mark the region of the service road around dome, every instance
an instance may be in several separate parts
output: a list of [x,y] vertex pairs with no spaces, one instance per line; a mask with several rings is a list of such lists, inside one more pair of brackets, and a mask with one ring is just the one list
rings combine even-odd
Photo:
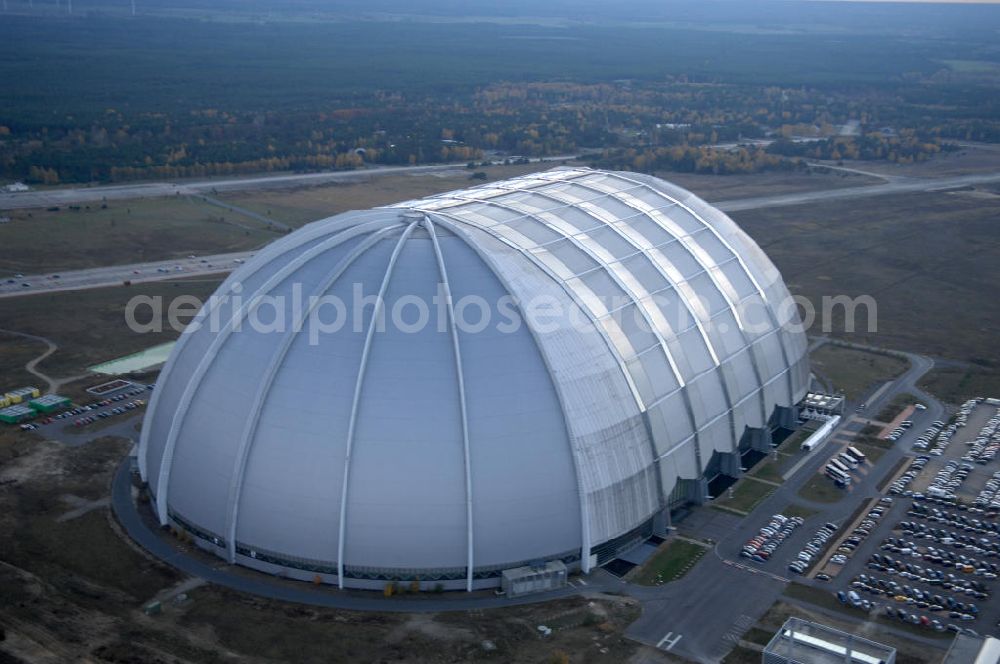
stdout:
[[[605,592],[624,593],[642,602],[642,616],[626,630],[626,636],[642,643],[699,661],[715,661],[724,656],[747,628],[776,600],[792,601],[782,593],[787,586],[787,573],[780,564],[764,574],[740,563],[737,554],[741,543],[757,530],[760,521],[791,502],[800,502],[795,493],[823,467],[827,455],[812,456],[773,494],[744,519],[706,508],[695,511],[681,527],[685,535],[716,540],[716,547],[678,581],[661,586],[640,586],[625,582],[599,569],[584,577],[574,577],[564,589],[515,598],[497,597],[487,591],[473,593],[455,592],[440,596],[424,593],[418,598],[386,598],[362,591],[341,591],[329,586],[318,586],[219,564],[212,555],[191,551],[166,531],[159,528],[149,506],[136,504],[138,478],[125,461],[116,472],[112,488],[112,510],[128,536],[154,555],[186,573],[235,590],[289,602],[361,611],[412,612],[466,611],[549,601],[570,595],[599,596]],[[941,404],[918,389],[915,384],[934,364],[925,357],[909,354],[910,368],[867,404],[875,411],[907,392],[922,397],[928,405],[927,418],[934,419],[948,414]],[[846,520],[857,502],[845,500],[833,505],[812,505],[816,512],[808,518],[802,536],[822,522]],[[867,496],[876,493],[876,484],[906,452],[898,447],[879,460],[856,491]],[[881,626],[887,633],[939,649],[942,643],[890,626]],[[798,579],[808,585],[825,588],[821,581]],[[794,548],[797,540],[787,545]]]

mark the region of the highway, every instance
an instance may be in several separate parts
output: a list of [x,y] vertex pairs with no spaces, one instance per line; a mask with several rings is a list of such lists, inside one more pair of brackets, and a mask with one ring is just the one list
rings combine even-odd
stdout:
[[[126,279],[136,283],[165,280],[185,276],[225,274],[233,269],[236,260],[246,260],[252,251],[201,257],[179,261],[164,261],[62,272],[56,280],[52,274],[29,275],[0,281],[0,298],[51,292],[121,285]],[[713,202],[714,206],[726,212],[731,212],[896,194],[943,190],[981,184],[1000,182],[1000,172],[925,179],[897,177],[882,184],[747,198]],[[394,172],[412,172],[454,169],[455,165],[376,169],[363,171],[268,177],[187,184],[187,188],[286,186],[290,179],[300,183],[304,180],[326,181]],[[72,195],[73,192],[86,193],[114,191],[123,198],[164,194],[134,193],[140,191],[147,192],[149,187],[176,187],[175,185],[138,185],[10,194],[6,197]],[[0,195],[0,208],[5,203]]]
[[[253,177],[177,182],[155,182],[132,184],[37,190],[13,193],[0,193],[0,210],[24,209],[142,198],[151,198],[181,195],[195,195],[246,190],[275,189],[358,181],[368,178],[402,174],[410,175],[443,172],[453,170],[465,170],[465,164],[450,163],[420,166],[372,167],[358,170],[276,175]],[[575,159],[578,155],[559,155],[530,160],[534,162],[560,162]]]
[[239,252],[137,264],[122,265],[8,278],[0,284],[0,298],[66,291],[73,291],[122,285],[127,281],[134,284],[198,276],[211,276],[227,274],[241,262],[249,259],[254,252]]
[[716,202],[712,204],[726,212],[735,212],[763,208],[779,207],[846,199],[853,199],[886,195],[935,191],[991,183],[1000,182],[1000,172],[934,178],[915,178],[896,176],[884,184],[851,187],[836,189],[793,193]]

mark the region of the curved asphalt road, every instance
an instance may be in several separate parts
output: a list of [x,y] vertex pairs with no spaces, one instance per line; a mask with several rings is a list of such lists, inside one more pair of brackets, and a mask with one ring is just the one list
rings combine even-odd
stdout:
[[372,591],[343,592],[327,587],[315,588],[304,582],[271,580],[264,574],[231,572],[229,566],[221,559],[211,566],[197,557],[181,551],[162,533],[153,531],[142,521],[133,498],[130,467],[127,459],[117,468],[112,487],[111,506],[120,524],[132,539],[153,555],[188,574],[228,588],[278,600],[340,609],[389,612],[432,612],[478,610],[541,602],[577,595],[583,591],[594,592],[611,589],[602,580],[603,575],[592,575],[584,588],[571,585],[553,592],[516,598],[497,597],[492,595],[468,597],[450,593],[443,597],[437,597],[426,594],[419,599],[385,598]]
[[[828,458],[821,447],[813,452],[809,461],[758,507],[748,519],[709,509],[698,510],[690,519],[698,537],[711,537],[718,544],[680,580],[656,588],[627,584],[599,569],[575,584],[554,592],[513,599],[479,595],[472,598],[449,593],[448,597],[382,598],[369,591],[345,593],[304,583],[275,581],[262,574],[235,572],[222,561],[210,565],[200,558],[180,551],[166,535],[152,531],[140,517],[132,495],[131,478],[127,461],[119,467],[113,482],[111,507],[128,535],[151,553],[188,574],[239,591],[285,601],[343,609],[402,612],[430,612],[485,609],[540,602],[576,595],[618,591],[642,602],[642,616],[625,630],[628,638],[701,662],[718,662],[777,599],[798,603],[782,595],[787,581],[784,565],[812,535],[818,525],[827,521],[843,522],[854,512],[861,498],[877,495],[876,484],[906,452],[907,444],[889,449],[876,465],[853,488],[849,498],[833,504],[811,503],[795,495]],[[738,556],[741,543],[755,533],[767,515],[778,512],[790,503],[807,504],[818,511],[782,545],[781,555],[764,565],[745,565]],[[929,408],[918,417],[928,422],[944,416],[945,407],[915,387],[916,381],[934,365],[931,359],[907,353],[912,366],[867,407],[875,412],[899,393],[908,392],[925,400]],[[877,629],[941,649],[943,642],[880,624]],[[860,611],[857,615],[836,614],[837,619],[872,626]],[[860,549],[851,564],[862,565],[867,556]],[[804,584],[818,583],[805,579],[796,579]],[[818,345],[830,342],[820,338]]]
[[[830,455],[826,444],[812,451],[804,464],[753,511],[747,519],[703,507],[679,525],[681,531],[692,536],[716,540],[714,555],[708,554],[680,580],[658,588],[645,588],[623,585],[622,591],[643,600],[643,614],[625,632],[630,638],[702,662],[718,662],[776,600],[790,601],[782,594],[790,575],[785,566],[814,534],[821,524],[831,521],[841,524],[849,518],[862,499],[877,495],[877,484],[909,449],[905,441],[888,450],[863,478],[858,478],[848,497],[832,505],[803,500],[796,494],[826,463]],[[746,563],[739,555],[743,543],[754,536],[770,515],[779,512],[790,504],[805,505],[816,511],[782,545],[772,560],[762,565]],[[910,393],[924,400],[929,408],[913,418],[917,423],[913,430],[923,430],[921,425],[943,417],[945,410],[940,403],[916,388],[916,381],[933,366],[933,359],[906,353],[911,367],[876,399],[868,403],[868,411],[876,413],[899,393]],[[879,624],[876,629],[941,648],[942,642]],[[852,573],[853,565],[862,566],[867,557],[860,548],[843,573]],[[864,613],[858,612],[856,617],[837,614],[838,619],[866,624]],[[799,583],[823,585],[817,582],[797,577]],[[826,339],[817,339],[815,344],[834,343]],[[849,417],[845,417],[839,431],[848,424]],[[874,547],[877,541],[873,538],[867,545]]]

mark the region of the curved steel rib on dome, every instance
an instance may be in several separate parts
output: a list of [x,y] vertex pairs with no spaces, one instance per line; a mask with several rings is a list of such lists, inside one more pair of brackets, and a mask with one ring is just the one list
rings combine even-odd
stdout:
[[[645,413],[679,393],[691,418],[690,436],[673,440],[671,449],[653,450],[658,461],[693,440],[698,471],[704,471],[703,455],[714,449],[724,451],[734,449],[748,418],[744,411],[736,418],[736,409],[754,403],[753,423],[763,427],[774,404],[768,405],[763,391],[777,377],[763,375],[752,347],[758,340],[748,334],[739,305],[753,293],[764,304],[771,326],[761,337],[781,334],[766,291],[733,245],[692,207],[645,182],[620,174],[573,169],[526,176],[509,181],[402,203],[397,206],[445,216],[452,222],[475,228],[517,250],[556,281],[586,310],[597,326],[610,312],[591,305],[594,300],[586,287],[569,283],[601,269],[632,302],[654,335],[654,342],[647,347],[621,340],[619,329],[604,335],[636,397],[637,404]],[[667,345],[667,339],[678,340],[678,333],[660,322],[637,278],[621,265],[626,257],[613,255],[588,233],[610,229],[635,252],[650,260],[667,287],[677,293],[698,331],[712,364],[684,377]],[[718,372],[722,364],[711,335],[706,329],[721,313],[731,316],[740,349],[729,356],[745,353],[750,387],[733,396],[726,377],[717,377],[721,403],[697,422],[692,413],[687,383]],[[676,382],[672,389],[662,390],[650,400],[637,386],[645,380],[633,362],[658,347],[664,351]],[[651,222],[671,236],[669,241],[682,247],[698,268],[698,273],[682,274],[660,250],[661,245],[645,237],[633,224],[635,219]],[[569,261],[539,255],[560,244],[570,244],[596,264],[591,268],[574,272],[566,266]],[[722,419],[728,422],[728,444],[714,443],[704,451],[698,440],[700,431]],[[714,315],[706,309],[704,287],[697,293],[691,282],[704,274],[724,306]],[[742,294],[722,270],[719,263],[737,265],[748,287]],[[615,219],[601,204],[612,199],[632,212]],[[569,223],[567,210],[581,214],[591,221],[591,227]],[[788,378],[790,402],[802,388],[794,387],[786,358],[782,374]],[[634,190],[647,190],[660,204],[638,198]],[[552,239],[540,242],[536,236],[540,229],[552,233]],[[570,188],[591,192],[591,198],[570,193]],[[554,203],[545,207],[528,197]],[[778,341],[783,358],[788,357],[784,344]],[[702,245],[712,239],[711,252]],[[490,214],[490,208],[510,214]]]
[[[276,285],[288,277],[304,264],[350,238],[368,231],[365,225],[360,225],[331,237],[293,259],[274,275],[269,278],[254,295],[226,324],[219,334],[214,337],[211,344],[185,388],[165,443],[165,448],[159,469],[157,485],[157,513],[162,524],[167,522],[169,479],[174,450],[184,418],[197,390],[223,345],[235,329],[251,312],[259,302],[257,295],[266,294]],[[303,239],[299,244],[303,244],[307,241]]]
[[430,218],[425,216],[422,223],[429,233],[433,247],[446,305],[449,331],[452,340],[461,418],[466,499],[467,539],[467,566],[466,589],[471,592],[473,588],[474,558],[474,538],[473,497],[470,442],[467,399],[458,328],[449,278],[435,228]]
[[[715,227],[706,220],[693,209],[647,182],[644,182],[627,177],[620,173],[615,173],[614,176],[627,181],[640,184],[646,188],[674,202],[700,221],[733,255],[738,262],[765,304],[769,304],[767,296],[742,256],[735,249],[718,231]],[[741,331],[744,331],[744,326],[739,314],[738,308],[730,299],[730,305]],[[780,326],[771,308],[765,308],[777,330]],[[786,349],[782,343],[781,349],[787,366],[789,360]],[[789,376],[789,392],[793,391],[791,380]],[[728,288],[732,289],[731,283]]]
[[[580,564],[582,573],[589,573],[591,566],[590,557],[584,554],[591,549],[590,521],[585,488],[581,479],[581,472],[578,452],[569,441],[570,452],[579,501],[579,510],[581,525],[581,555]],[[479,247],[469,236],[465,235],[460,223],[451,222],[437,212],[426,213],[429,219],[434,218],[443,226],[447,228],[463,239],[491,269],[509,293],[513,291],[509,281],[504,278],[493,257]],[[562,417],[566,422],[567,429],[571,428],[567,417],[566,398],[558,383],[554,386],[563,409]],[[551,376],[553,372],[550,357],[543,354],[543,360]],[[537,334],[531,329],[532,337],[536,345],[540,346],[540,342]]]
[[[417,578],[467,590],[497,585],[501,570],[541,560],[561,560],[585,572],[637,538],[684,494],[699,500],[718,453],[734,455],[745,449],[747,431],[768,428],[778,407],[792,407],[804,394],[809,376],[804,335],[786,326],[793,314],[780,308],[788,294],[774,265],[730,219],[687,192],[649,176],[578,169],[559,169],[319,221],[271,244],[227,279],[179,341],[159,378],[142,431],[138,465],[152,492],[158,521],[190,530],[199,543],[232,563],[350,587],[379,587],[385,580]],[[314,344],[301,333],[323,297],[343,296],[358,286],[376,293],[373,307],[361,307],[355,330],[342,329]],[[509,336],[490,330],[482,336],[461,325],[463,296],[511,298],[524,324]],[[378,322],[405,298],[442,296],[439,326],[415,334],[381,330]],[[309,306],[292,312],[292,327],[271,335],[242,331],[268,297],[286,295],[297,287],[309,294]],[[534,300],[551,300],[560,311],[550,331],[526,314]]]
[[344,588],[344,555],[346,535],[347,507],[352,452],[357,424],[357,418],[363,384],[374,337],[384,306],[384,300],[396,263],[405,243],[420,221],[410,221],[393,250],[388,263],[380,286],[372,316],[368,326],[357,375],[347,431],[347,444],[344,462],[342,490],[338,528],[337,575],[340,588]]
[[[508,192],[517,193],[526,191],[555,203],[557,207],[553,209],[527,209],[523,206],[486,201],[490,205],[502,206],[526,218],[533,218],[546,225],[594,260],[597,266],[578,276],[594,270],[604,270],[631,299],[656,339],[656,343],[648,348],[637,352],[636,357],[658,349],[664,353],[677,383],[676,392],[680,392],[684,398],[686,411],[697,441],[697,425],[692,410],[685,377],[681,374],[673,354],[667,344],[667,338],[676,339],[677,333],[651,299],[653,295],[627,270],[621,268],[621,261],[597,244],[576,237],[574,233],[586,237],[588,232],[608,228],[635,250],[635,256],[642,253],[640,246],[612,220],[601,214],[599,206],[586,199],[566,200],[556,193],[536,187],[517,189],[502,185],[493,185]],[[695,298],[688,287],[683,298],[684,307],[693,318],[716,368],[721,363],[695,308]],[[591,228],[582,229],[569,226],[558,218],[557,211],[569,207],[577,208],[586,214],[596,224]],[[671,279],[662,263],[654,263],[661,277],[677,291],[677,281]],[[638,214],[649,214],[626,201],[621,201]],[[724,382],[722,386],[731,410],[733,405]],[[463,197],[459,199],[471,202],[483,202],[476,198]],[[559,179],[560,182],[578,183],[571,179]],[[640,402],[640,408],[647,408],[652,404]],[[617,310],[613,309],[603,316],[613,315]],[[602,192],[597,198],[605,198],[608,193]],[[680,240],[679,235],[675,234],[675,239]],[[598,190],[588,187],[591,192]],[[553,240],[549,244],[561,241]]]
[[291,327],[287,330],[276,349],[254,396],[247,421],[240,441],[230,486],[229,517],[226,533],[226,540],[229,562],[233,564],[236,560],[236,542],[240,500],[246,468],[251,446],[256,434],[263,407],[277,374],[298,334],[302,329],[308,317],[320,303],[320,299],[354,262],[360,256],[378,241],[391,234],[400,231],[400,226],[385,228],[372,232],[342,260],[338,262],[329,274],[311,294],[309,307],[303,311]]

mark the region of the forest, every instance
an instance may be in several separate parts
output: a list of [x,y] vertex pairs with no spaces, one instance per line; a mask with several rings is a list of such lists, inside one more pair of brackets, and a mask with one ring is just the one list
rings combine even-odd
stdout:
[[[832,13],[808,31],[795,26],[804,17],[768,10],[776,25],[694,29],[669,22],[634,21],[614,24],[594,20],[554,25],[545,20],[512,23],[487,17],[464,20],[377,20],[352,15],[320,20],[317,2],[303,2],[310,20],[217,20],[209,13],[128,16],[100,4],[71,16],[23,11],[0,21],[0,179],[46,184],[215,176],[264,172],[362,168],[368,164],[475,163],[498,155],[553,156],[588,149],[602,165],[644,170],[659,169],[725,173],[794,168],[798,159],[919,161],[947,148],[956,140],[1000,142],[1000,101],[994,93],[1000,73],[1000,56],[992,40],[1000,11],[983,11],[978,30],[959,34],[943,19],[919,35],[906,19],[875,29],[861,17],[838,25]],[[854,136],[838,136],[847,122],[856,125]],[[738,145],[754,139],[774,140],[770,145]],[[208,11],[192,0],[184,11]]]

